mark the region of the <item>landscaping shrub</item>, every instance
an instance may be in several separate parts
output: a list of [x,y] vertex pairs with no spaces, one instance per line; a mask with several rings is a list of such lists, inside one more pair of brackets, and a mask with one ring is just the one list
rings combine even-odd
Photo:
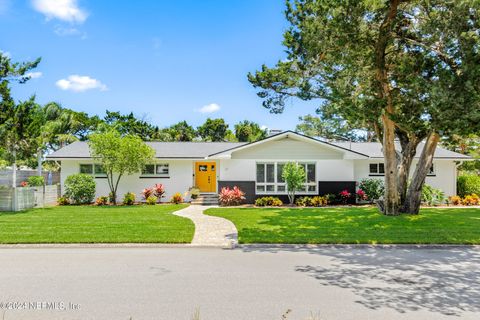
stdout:
[[453,205],[458,205],[462,204],[462,198],[459,196],[453,196],[449,197],[449,202]]
[[136,198],[135,194],[131,192],[128,192],[124,194],[123,201],[122,201],[124,205],[133,205],[135,202],[135,198]]
[[70,202],[74,204],[88,204],[93,202],[95,195],[95,181],[91,175],[83,174],[74,174],[67,177],[64,184],[65,188],[65,196],[69,198]]
[[384,192],[384,184],[383,180],[379,179],[371,178],[366,178],[361,180],[358,186],[358,188],[364,191],[366,195],[368,201],[373,202],[379,199],[383,196]]
[[163,196],[164,198],[165,190],[164,185],[162,184],[155,184],[153,188],[153,195],[160,201]]
[[170,202],[175,204],[179,204],[183,202],[183,198],[181,193],[178,192],[176,193],[171,197]]
[[153,188],[147,188],[143,189],[141,193],[143,197],[143,199],[147,200],[150,196],[152,196],[154,191]]
[[460,175],[457,179],[457,192],[459,196],[464,197],[467,195],[476,194],[480,194],[480,176],[475,174],[467,174],[465,175]]
[[220,205],[225,206],[233,206],[240,205],[243,200],[245,200],[245,193],[242,191],[236,186],[235,186],[231,189],[228,187],[223,187],[220,192],[219,195],[219,201]]
[[28,187],[29,185],[27,181],[22,181],[20,184],[21,187]]
[[306,197],[301,197],[297,199],[296,204],[298,206],[305,206],[318,207],[325,206],[329,203],[326,197],[316,196],[312,197],[304,196]]
[[368,198],[366,194],[362,189],[358,189],[356,192],[356,197],[358,201],[364,201],[368,200]]
[[422,202],[430,206],[435,206],[440,205],[444,203],[446,199],[443,191],[439,189],[435,189],[429,185],[425,184],[424,185],[422,189],[422,197],[421,195]]
[[196,187],[191,187],[189,191],[190,191],[190,195],[191,199],[197,199],[200,194],[200,189]]
[[348,200],[352,197],[352,195],[349,191],[345,189],[346,190],[341,191],[339,194],[341,200],[343,204],[347,204]]
[[62,206],[67,205],[71,204],[70,203],[69,199],[67,197],[63,196],[61,198],[60,196],[57,200],[58,205]]
[[153,195],[150,195],[146,200],[146,204],[149,205],[155,205],[157,201],[157,197]]
[[108,202],[109,198],[106,196],[102,196],[98,197],[95,201],[95,205],[99,206],[103,206],[108,204]]
[[326,199],[327,203],[336,203],[337,201],[337,197],[338,199],[337,195],[333,194],[325,194],[323,197]]
[[472,194],[470,195],[466,195],[462,201],[463,204],[467,206],[472,206],[479,205],[480,203],[480,197],[476,194]]
[[28,177],[27,181],[30,186],[43,186],[45,184],[45,180],[43,176],[32,176]]
[[267,196],[269,197],[264,197],[258,198],[256,199],[255,204],[257,206],[282,206],[283,204],[283,202],[277,197]]
[[324,196],[313,196],[311,200],[313,206],[316,207],[327,206],[328,204],[328,198]]

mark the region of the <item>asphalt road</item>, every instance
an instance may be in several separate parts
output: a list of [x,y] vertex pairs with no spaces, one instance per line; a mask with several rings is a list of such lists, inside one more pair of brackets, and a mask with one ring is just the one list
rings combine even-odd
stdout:
[[[0,249],[0,319],[182,319],[191,320],[197,309],[202,320],[277,320],[289,309],[286,319],[460,319],[480,319],[480,250],[475,248],[419,249],[326,248],[316,249],[238,249],[230,250],[190,248],[60,248],[54,249]],[[309,318],[310,312],[317,317]]]

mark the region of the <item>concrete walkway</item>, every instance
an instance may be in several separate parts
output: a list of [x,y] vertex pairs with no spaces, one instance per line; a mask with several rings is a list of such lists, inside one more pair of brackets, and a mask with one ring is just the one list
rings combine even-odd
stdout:
[[204,215],[203,211],[210,208],[214,208],[219,206],[190,205],[190,206],[184,209],[172,213],[175,215],[191,219],[195,225],[195,233],[191,244],[198,246],[205,246],[229,248],[234,248],[238,243],[238,233],[236,228],[232,222],[223,218]]

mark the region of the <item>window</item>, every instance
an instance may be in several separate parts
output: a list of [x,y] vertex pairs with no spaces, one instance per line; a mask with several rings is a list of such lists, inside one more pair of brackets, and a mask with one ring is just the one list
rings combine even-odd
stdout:
[[80,164],[80,173],[85,174],[93,174],[93,164]]
[[157,164],[156,167],[156,174],[160,176],[168,176],[169,172],[169,164]]
[[169,175],[169,164],[165,163],[161,164],[147,164],[142,171],[141,177],[168,177]]
[[370,163],[369,166],[369,174],[372,175],[377,175],[382,176],[385,174],[384,163]]
[[85,174],[93,175],[96,177],[102,177],[106,176],[106,173],[102,165],[98,164],[80,164],[79,167],[79,172]]
[[[256,163],[256,193],[286,194],[287,190],[285,182],[282,176],[283,170],[285,163],[277,162],[271,162],[267,163]],[[317,189],[316,174],[316,163],[299,163],[304,169],[306,174],[305,185],[299,192],[302,193],[316,193]]]

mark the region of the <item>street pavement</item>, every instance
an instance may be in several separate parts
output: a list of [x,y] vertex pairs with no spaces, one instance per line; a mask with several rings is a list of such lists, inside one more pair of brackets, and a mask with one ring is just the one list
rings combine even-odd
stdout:
[[318,320],[343,319],[480,319],[480,248],[456,247],[440,249],[412,248],[362,248],[340,247],[304,248],[260,248],[245,247],[232,250],[210,248],[0,248],[0,320],[19,319],[159,319],[244,320],[313,319]]

